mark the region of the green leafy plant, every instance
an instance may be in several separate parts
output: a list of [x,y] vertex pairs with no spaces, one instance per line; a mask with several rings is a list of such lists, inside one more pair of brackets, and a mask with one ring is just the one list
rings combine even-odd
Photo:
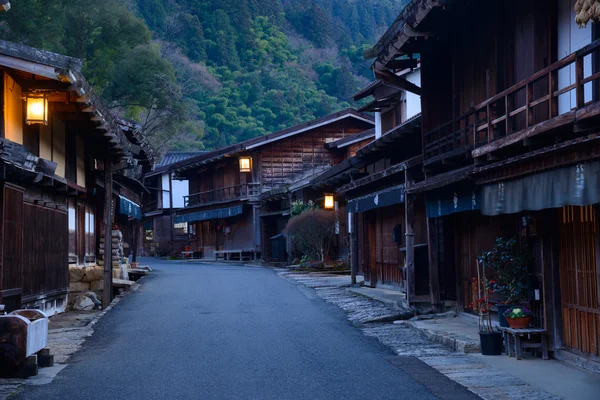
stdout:
[[290,212],[291,218],[297,217],[303,213],[308,210],[314,210],[318,208],[318,207],[311,199],[307,202],[302,201],[300,200],[296,200],[298,201],[293,201],[291,205]]
[[526,291],[529,276],[530,266],[532,262],[532,255],[527,247],[519,248],[516,238],[508,238],[498,237],[492,250],[482,252],[478,259],[485,267],[493,269],[498,274],[498,281],[492,280],[488,281],[488,288],[491,293],[496,293],[501,296],[506,304],[510,304],[522,300]]
[[533,316],[533,314],[528,308],[524,307],[511,307],[503,313],[504,317],[508,319],[514,319],[528,317]]

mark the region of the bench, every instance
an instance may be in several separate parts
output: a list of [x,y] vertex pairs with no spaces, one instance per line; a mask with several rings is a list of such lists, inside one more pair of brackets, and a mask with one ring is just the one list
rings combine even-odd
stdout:
[[220,250],[215,252],[215,260],[221,259],[225,261],[231,261],[236,260],[234,261],[252,260],[256,259],[256,251],[252,250]]
[[[502,331],[504,338],[506,350],[506,354],[510,357],[515,356],[517,360],[521,360],[522,349],[541,348],[543,360],[548,360],[548,332],[544,329],[529,328],[527,329],[515,329],[507,327],[498,328]],[[532,336],[538,340],[531,340]]]

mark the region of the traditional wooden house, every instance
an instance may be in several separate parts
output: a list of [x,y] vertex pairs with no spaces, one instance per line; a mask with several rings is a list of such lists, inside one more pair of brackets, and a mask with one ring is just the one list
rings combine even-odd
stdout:
[[108,164],[115,173],[133,163],[133,153],[146,159],[150,151],[126,132],[98,99],[81,73],[81,60],[59,55],[0,40],[0,160],[0,186],[0,301],[10,309],[22,307],[36,307],[51,314],[64,310],[69,283],[68,266],[70,262],[79,264],[94,263],[97,252],[99,233],[104,226],[101,220],[105,213],[102,192],[107,180],[98,183],[95,171],[104,170]]
[[315,188],[335,193],[336,199],[345,205],[352,233],[351,240],[354,255],[352,264],[354,271],[363,271],[365,283],[373,287],[380,286],[405,290],[411,302],[415,302],[424,295],[428,295],[428,266],[426,240],[426,232],[423,228],[425,219],[424,198],[406,197],[406,185],[422,176],[420,95],[418,59],[406,58],[395,63],[399,70],[390,75],[390,80],[377,79],[353,97],[358,100],[372,96],[373,100],[360,110],[375,112],[375,141],[357,150],[354,156],[330,169],[311,182]]
[[[323,198],[322,194],[310,193],[310,179],[345,158],[352,150],[353,140],[368,141],[368,135],[355,136],[373,127],[372,116],[349,109],[332,114],[325,117],[189,159],[174,165],[174,170],[179,177],[189,179],[191,193],[185,200],[185,209],[177,213],[174,223],[190,223],[190,231],[197,239],[189,246],[205,258],[222,258],[231,259],[271,257],[271,238],[280,234],[289,217],[290,201],[297,200],[292,194],[302,195],[302,200]],[[354,138],[344,143],[336,142],[347,137]]]
[[516,237],[523,248],[528,247],[534,252],[535,264],[529,278],[529,304],[535,313],[534,324],[548,330],[554,355],[600,371],[600,272],[597,208],[600,201],[598,135],[600,110],[599,95],[598,33],[592,24],[580,29],[575,23],[574,2],[569,0],[535,1],[449,1],[413,0],[373,49],[374,69],[386,75],[394,71],[394,63],[408,55],[419,53],[421,63],[423,167],[424,179],[407,189],[408,194],[425,194],[428,223],[429,267],[432,304],[439,306],[446,300],[456,300],[460,311],[477,313],[477,256],[492,247],[497,236]]
[[143,255],[179,255],[189,244],[190,239],[195,240],[194,236],[189,233],[187,223],[174,223],[174,215],[185,207],[184,200],[189,194],[189,180],[180,180],[174,179],[173,167],[176,163],[207,153],[205,152],[190,152],[172,151],[166,153],[155,166],[153,170],[145,174],[144,181],[148,191],[144,197],[143,208]]

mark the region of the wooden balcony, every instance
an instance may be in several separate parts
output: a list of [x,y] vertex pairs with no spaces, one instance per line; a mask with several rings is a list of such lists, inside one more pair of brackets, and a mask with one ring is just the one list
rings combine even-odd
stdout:
[[[600,39],[590,44],[477,105],[464,114],[424,134],[424,165],[426,166],[459,156],[471,156],[476,158],[488,155],[501,149],[568,125],[578,123],[593,116],[600,115],[600,106],[597,90],[600,78],[600,68],[589,59],[599,55]],[[559,73],[562,81],[567,80],[570,84],[559,86]],[[569,101],[574,94],[575,102]],[[563,101],[563,105],[559,108],[559,101]],[[568,100],[566,109],[564,100]]]
[[222,203],[225,203],[233,201],[258,199],[260,192],[260,184],[256,183],[252,183],[250,184],[245,184],[228,187],[192,194],[188,196],[184,196],[184,203],[186,208],[191,207],[203,206]]

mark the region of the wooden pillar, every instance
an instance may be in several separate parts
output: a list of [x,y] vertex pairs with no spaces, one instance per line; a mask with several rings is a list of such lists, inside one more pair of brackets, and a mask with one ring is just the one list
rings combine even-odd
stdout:
[[262,243],[261,214],[261,207],[260,203],[252,205],[253,209],[253,231],[254,241],[253,245],[254,259],[256,260],[257,256],[256,255],[260,250],[261,256],[263,258],[266,256],[262,254]]
[[351,281],[352,285],[357,285],[358,261],[358,251],[357,232],[356,213],[348,213],[348,226],[350,237],[350,255],[351,277]]
[[112,163],[110,158],[106,158],[104,165],[105,173],[104,186],[105,184],[104,213],[104,227],[105,231],[104,250],[104,276],[102,300],[102,306],[106,309],[112,300],[112,236],[112,188],[113,184],[112,179]]
[[437,222],[435,218],[427,218],[428,230],[429,269],[429,280],[431,300],[431,304],[435,312],[440,312],[440,296],[439,273],[439,262],[438,235]]
[[[410,304],[411,297],[416,295],[415,273],[414,256],[414,232],[415,212],[414,208],[415,196],[411,195],[405,194],[405,226],[406,248],[406,260],[405,258],[406,271],[407,286],[406,288],[407,300]],[[405,170],[405,185],[407,191],[412,183],[412,174],[407,170]]]
[[172,173],[173,172],[169,171],[169,204],[170,226],[170,242],[169,249],[170,255],[174,254],[173,253],[174,231],[174,226],[173,203],[173,192],[172,177]]
[[136,219],[133,223],[133,232],[132,237],[133,235],[131,250],[132,248],[132,263],[138,262],[137,261],[137,254],[139,238],[140,225],[140,221]]

